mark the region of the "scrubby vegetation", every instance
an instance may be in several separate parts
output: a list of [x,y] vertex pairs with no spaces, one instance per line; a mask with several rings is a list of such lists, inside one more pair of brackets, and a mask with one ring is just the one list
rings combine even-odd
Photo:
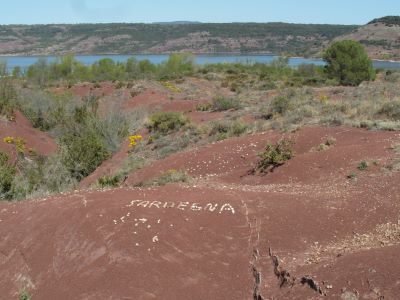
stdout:
[[368,23],[368,24],[383,23],[388,26],[393,26],[395,25],[400,26],[400,16],[388,16],[384,17],[375,19]]
[[267,144],[265,151],[259,154],[260,160],[257,165],[256,170],[260,172],[265,173],[272,171],[276,168],[284,164],[284,163],[292,158],[294,153],[293,148],[294,142],[290,140],[286,139],[281,139],[275,144]]
[[[130,58],[125,62],[116,62],[109,58],[101,59],[93,64],[88,66],[81,63],[72,56],[65,56],[60,58],[54,62],[49,62],[44,59],[40,59],[26,70],[26,76],[29,81],[43,87],[56,80],[62,80],[71,84],[81,81],[90,81],[94,82],[111,81],[119,80],[119,89],[124,85],[121,81],[143,79],[156,79],[164,81],[164,85],[170,89],[176,89],[168,80],[180,78],[194,74],[194,67],[193,55],[187,54],[174,54],[166,61],[160,64],[154,64],[147,60],[139,61],[134,58]],[[179,90],[174,91],[179,93]]]
[[[12,161],[8,155],[2,153],[0,172],[1,176],[1,187],[0,198],[9,200],[16,199],[22,199],[32,196],[64,191],[75,187],[78,182],[93,172],[103,161],[111,156],[118,149],[121,142],[128,137],[130,129],[135,123],[130,121],[127,115],[121,112],[111,111],[102,116],[97,110],[98,106],[98,98],[93,96],[81,99],[75,98],[67,94],[57,95],[37,89],[29,89],[21,87],[14,89],[9,83],[9,78],[3,78],[0,82],[0,94],[10,94],[14,97],[1,99],[12,99],[10,107],[12,114],[17,109],[30,119],[33,126],[52,135],[58,141],[59,149],[57,153],[49,157],[44,157],[37,154],[35,150],[27,147],[25,141],[21,137],[7,136],[0,143],[12,145],[16,156]],[[8,116],[10,112],[3,110],[0,115],[6,116],[9,122],[13,122]]]
[[177,112],[157,112],[150,116],[147,124],[147,128],[152,132],[164,134],[174,131],[178,130],[185,125],[189,123],[189,119],[181,113]]
[[224,111],[232,109],[235,110],[240,108],[241,106],[240,101],[239,103],[238,99],[232,98],[226,98],[221,96],[217,96],[219,97],[214,98],[212,103],[211,108],[214,111]]
[[[400,80],[399,72],[377,70],[377,81],[357,82],[360,86],[349,85],[348,78],[360,80],[359,74],[342,77],[340,69],[310,65],[301,65],[295,68],[289,67],[287,58],[281,58],[269,64],[244,64],[232,63],[198,66],[193,63],[192,56],[175,54],[164,64],[154,65],[147,61],[138,61],[131,59],[124,63],[117,63],[108,59],[102,60],[91,66],[83,66],[70,55],[52,63],[41,60],[26,71],[14,69],[13,76],[8,76],[7,69],[3,67],[4,76],[0,80],[0,121],[12,124],[18,111],[25,115],[36,129],[46,132],[57,142],[58,150],[48,157],[40,155],[18,136],[5,135],[0,142],[13,151],[12,155],[1,154],[0,175],[1,199],[16,200],[69,190],[77,187],[81,181],[89,175],[121,148],[122,143],[128,146],[127,155],[118,170],[102,174],[96,181],[97,187],[113,187],[121,185],[129,174],[152,162],[183,150],[250,133],[272,129],[293,132],[302,126],[320,124],[326,126],[352,126],[378,130],[400,130],[400,94],[397,87]],[[157,108],[149,108],[149,112],[138,109],[126,110],[123,105],[148,89],[168,94],[170,103],[200,100],[193,108],[162,111]],[[271,171],[292,157],[293,150],[291,141],[283,140],[274,145],[269,145],[260,156],[260,161],[255,169],[262,173]],[[172,171],[147,184],[157,185],[169,182],[185,182],[187,174]],[[335,145],[335,139],[328,137],[320,145],[316,144],[312,151],[324,151]],[[190,120],[191,112],[205,117],[201,122]],[[79,95],[76,89],[86,89],[85,95]],[[106,86],[111,91],[106,95]]]

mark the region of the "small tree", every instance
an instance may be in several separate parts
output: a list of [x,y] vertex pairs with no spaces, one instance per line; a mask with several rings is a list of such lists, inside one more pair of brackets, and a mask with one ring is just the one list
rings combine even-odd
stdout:
[[357,42],[349,40],[344,40],[333,43],[324,53],[323,58],[327,63],[325,70],[328,76],[333,79],[337,79],[340,84],[354,86],[358,85],[363,81],[375,80],[375,73],[372,66],[372,62],[369,58],[365,50],[361,44]]

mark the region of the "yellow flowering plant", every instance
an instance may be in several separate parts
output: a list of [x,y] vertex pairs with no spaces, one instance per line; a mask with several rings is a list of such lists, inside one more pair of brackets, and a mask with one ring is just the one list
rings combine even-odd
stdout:
[[14,138],[10,136],[6,136],[8,137],[4,137],[3,140],[5,143],[9,144],[13,144],[14,142]]
[[129,143],[130,141],[129,145],[131,148],[135,147],[137,145],[138,141],[142,140],[142,136],[140,135],[133,135],[129,136]]
[[180,93],[183,91],[180,88],[168,81],[164,81],[160,83],[166,88],[175,93]]
[[22,154],[24,154],[26,149],[26,143],[24,139],[22,138],[16,138],[9,136],[3,138],[3,142],[7,143],[8,144],[14,144],[16,149],[17,153]]

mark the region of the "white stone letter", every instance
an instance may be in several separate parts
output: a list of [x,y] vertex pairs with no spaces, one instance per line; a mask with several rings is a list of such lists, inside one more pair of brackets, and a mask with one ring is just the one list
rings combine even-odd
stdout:
[[160,208],[160,206],[162,203],[158,201],[153,201],[149,206],[150,209],[153,205],[154,206],[158,208]]
[[139,206],[146,207],[149,205],[149,201],[141,201],[138,205],[137,203],[138,208]]
[[221,214],[224,211],[229,211],[233,214],[235,214],[235,211],[233,207],[229,204],[224,204],[221,208],[219,213]]
[[126,207],[130,207],[135,206],[133,205],[137,202],[141,202],[143,200],[134,200],[132,201],[131,201],[129,205],[126,205]]
[[165,208],[174,208],[175,207],[175,203],[171,202],[165,202],[163,206]]
[[205,210],[207,210],[207,209],[212,212],[214,212],[218,206],[218,204],[214,204],[214,205],[210,203],[205,206]]
[[185,206],[186,208],[189,204],[189,202],[180,202],[178,206],[176,207],[181,210],[185,210]]
[[202,210],[202,206],[201,208],[200,204],[196,203],[194,203],[192,204],[190,209],[193,211],[198,211]]

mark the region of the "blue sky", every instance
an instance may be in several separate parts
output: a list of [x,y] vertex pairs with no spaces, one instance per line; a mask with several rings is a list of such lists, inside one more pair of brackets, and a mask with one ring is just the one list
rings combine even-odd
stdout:
[[374,18],[389,15],[400,15],[400,0],[191,0],[96,0],[0,0],[1,7],[0,14],[0,24],[32,24],[55,23],[90,23],[125,22],[151,22],[184,20],[208,22],[270,22],[279,21],[295,23],[363,24]]

